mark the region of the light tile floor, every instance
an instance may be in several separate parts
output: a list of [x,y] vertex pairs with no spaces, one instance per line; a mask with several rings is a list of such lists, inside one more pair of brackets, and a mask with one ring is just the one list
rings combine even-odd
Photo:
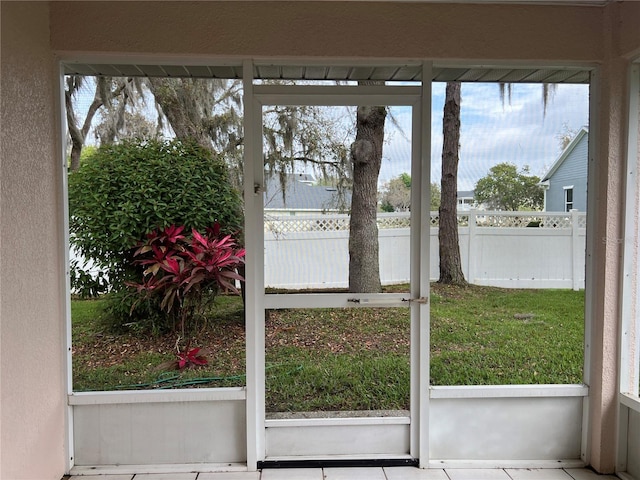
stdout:
[[588,469],[433,469],[423,470],[411,467],[386,467],[384,468],[335,468],[313,469],[268,469],[261,472],[192,473],[154,474],[120,475],[103,475],[71,476],[69,480],[619,480],[613,475],[599,475]]

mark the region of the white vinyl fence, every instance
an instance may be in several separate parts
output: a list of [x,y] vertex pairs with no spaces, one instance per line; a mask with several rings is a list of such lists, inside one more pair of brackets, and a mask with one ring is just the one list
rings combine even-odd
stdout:
[[[459,239],[463,269],[466,278],[471,284],[516,288],[568,288],[576,290],[584,288],[586,213],[574,211],[569,213],[472,211],[459,213]],[[265,219],[265,286],[272,288],[295,289],[344,288],[348,286],[348,253],[349,219],[348,215],[328,215],[273,217],[267,215]],[[409,282],[409,214],[378,214],[380,274],[383,285]],[[431,281],[439,278],[437,212],[431,212]]]
[[[459,212],[459,240],[463,270],[466,280],[473,284],[514,288],[570,288],[575,290],[584,288],[585,272],[585,244],[586,216],[585,212],[556,213],[534,212],[478,212]],[[348,287],[348,264],[349,215],[314,215],[275,217],[267,214],[265,218],[265,284],[268,288],[289,289],[294,290],[344,288]],[[380,275],[383,285],[407,283],[409,279],[409,213],[378,215]],[[430,278],[434,281],[439,278],[438,231],[438,213],[431,212],[431,267]],[[83,258],[72,249],[70,258],[83,264]],[[95,278],[98,270],[89,263],[84,266]]]

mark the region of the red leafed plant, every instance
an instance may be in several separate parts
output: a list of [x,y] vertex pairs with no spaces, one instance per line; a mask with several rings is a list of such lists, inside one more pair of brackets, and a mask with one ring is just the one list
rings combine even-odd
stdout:
[[203,351],[198,347],[190,348],[190,343],[181,351],[179,347],[179,338],[176,344],[177,354],[175,359],[161,364],[156,368],[159,370],[182,370],[187,368],[204,366],[208,364],[208,360]]
[[143,296],[160,295],[160,308],[171,314],[175,315],[177,323],[184,335],[185,325],[188,321],[204,316],[207,308],[219,292],[230,291],[239,294],[235,282],[244,280],[237,270],[244,262],[245,250],[237,245],[232,236],[221,234],[220,225],[216,223],[202,234],[193,228],[190,235],[184,235],[184,226],[172,225],[161,230],[152,231],[143,242],[139,243],[134,253],[135,263],[144,267],[142,283],[129,282],[128,285],[136,289]]
[[187,351],[181,352],[178,353],[178,357],[177,364],[179,369],[183,369],[190,366],[199,366],[206,365],[208,361],[205,356],[200,354],[200,348],[196,347]]

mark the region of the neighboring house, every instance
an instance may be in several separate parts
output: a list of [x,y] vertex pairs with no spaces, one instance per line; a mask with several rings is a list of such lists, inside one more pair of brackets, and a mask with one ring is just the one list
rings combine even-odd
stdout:
[[552,212],[568,212],[572,210],[586,211],[587,199],[588,138],[588,132],[587,128],[582,128],[575,137],[567,146],[543,178],[541,182],[545,192],[544,201],[544,210]]
[[307,174],[287,174],[284,184],[284,193],[279,175],[265,175],[264,209],[266,213],[281,215],[290,215],[316,213],[341,213],[348,211],[351,201],[351,191],[340,192],[335,187],[316,185],[314,176]]
[[474,199],[474,191],[457,191],[457,211],[468,211],[473,209],[477,209],[477,205]]

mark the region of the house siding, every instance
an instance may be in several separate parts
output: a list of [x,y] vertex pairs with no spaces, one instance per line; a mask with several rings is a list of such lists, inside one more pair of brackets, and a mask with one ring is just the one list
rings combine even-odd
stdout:
[[573,208],[582,211],[586,211],[587,201],[588,135],[584,135],[562,164],[558,168],[549,180],[549,187],[546,193],[546,199],[545,210],[550,212],[565,211],[565,202],[564,193],[565,187],[573,186]]

